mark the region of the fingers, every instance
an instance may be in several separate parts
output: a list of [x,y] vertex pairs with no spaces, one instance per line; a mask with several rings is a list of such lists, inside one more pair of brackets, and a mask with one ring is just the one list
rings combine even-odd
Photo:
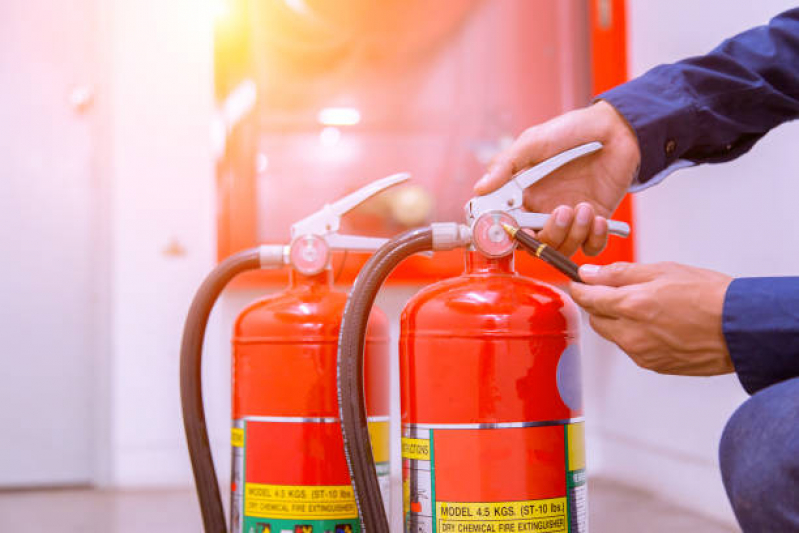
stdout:
[[590,315],[589,321],[593,329],[602,337],[612,342],[617,343],[617,339],[622,328],[621,319],[600,316],[594,315]]
[[560,252],[570,257],[582,246],[589,236],[595,215],[593,207],[589,204],[584,202],[577,205],[574,218],[566,238],[559,248]]
[[618,288],[599,285],[594,286],[577,283],[572,283],[570,287],[572,299],[589,313],[593,315],[600,315],[614,318],[622,316],[625,308],[623,303],[627,295],[626,291]]
[[594,219],[589,236],[583,246],[584,253],[589,256],[595,256],[602,252],[607,244],[609,227],[606,218],[597,215]]
[[648,265],[622,262],[619,262],[604,266],[585,264],[581,266],[579,272],[581,277],[586,284],[593,285],[603,285],[613,287],[620,287],[633,284],[644,283],[653,279],[658,276],[659,270],[658,265]]
[[[584,202],[579,204],[573,209],[568,206],[560,206],[555,209],[538,236],[539,240],[543,241],[567,256],[573,255],[577,249],[590,243],[592,249],[598,253],[604,247],[604,243],[607,237],[607,221],[604,222],[604,234],[593,236],[596,216],[593,207],[588,203]],[[601,232],[603,227],[600,222],[599,231]]]
[[615,344],[625,352],[638,366],[659,372],[667,371],[667,361],[662,357],[658,357],[656,346],[648,336],[637,328],[635,323],[623,318],[618,319],[593,315],[589,319],[591,326],[599,335]]
[[569,233],[574,217],[574,211],[571,207],[563,205],[556,208],[549,217],[544,227],[538,234],[538,239],[559,250],[566,239]]

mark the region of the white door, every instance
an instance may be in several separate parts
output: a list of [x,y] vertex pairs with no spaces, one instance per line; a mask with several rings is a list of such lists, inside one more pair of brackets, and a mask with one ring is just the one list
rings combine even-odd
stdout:
[[92,399],[92,368],[95,309],[93,294],[99,272],[94,266],[97,205],[92,162],[91,86],[94,74],[94,8],[92,0],[1,0],[0,5],[0,487],[82,484],[91,481]]

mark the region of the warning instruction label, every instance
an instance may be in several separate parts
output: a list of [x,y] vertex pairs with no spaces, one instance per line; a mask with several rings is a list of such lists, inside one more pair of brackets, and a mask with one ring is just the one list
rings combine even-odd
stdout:
[[567,512],[566,497],[543,500],[508,502],[472,503],[436,502],[438,533],[499,533],[506,532],[555,533],[567,531]]
[[430,441],[426,439],[410,438],[404,437],[402,440],[402,457],[406,459],[428,461],[430,460]]
[[348,486],[301,486],[271,485],[247,483],[245,490],[245,515],[254,517],[317,520],[357,518],[357,509],[352,488]]

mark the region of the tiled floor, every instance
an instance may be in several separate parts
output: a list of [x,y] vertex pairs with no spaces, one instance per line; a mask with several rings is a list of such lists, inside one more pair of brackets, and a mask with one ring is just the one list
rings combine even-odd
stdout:
[[[40,533],[44,532],[73,533],[196,533],[202,531],[193,491],[164,491],[112,492],[85,490],[55,490],[50,491],[0,492],[0,533]],[[595,533],[663,533],[670,532],[724,533],[738,530],[708,520],[668,504],[642,492],[602,480],[592,480],[590,488],[590,517],[591,531]]]
[[740,532],[739,528],[715,522],[656,498],[650,494],[609,481],[589,479],[589,506],[590,528],[593,533],[673,533],[678,532],[713,533]]

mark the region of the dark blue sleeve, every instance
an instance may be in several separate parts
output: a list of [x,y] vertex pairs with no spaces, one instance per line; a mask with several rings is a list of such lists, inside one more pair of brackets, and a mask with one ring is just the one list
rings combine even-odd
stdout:
[[641,151],[641,163],[637,183],[645,183],[679,159],[701,163],[713,163],[731,160],[745,153],[769,130],[786,121],[799,117],[799,7],[773,18],[768,25],[754,28],[727,40],[707,55],[690,58],[677,63],[658,66],[639,77],[598,96],[612,104],[628,121],[637,134]]
[[746,391],[752,394],[763,388],[784,380],[799,376],[799,277],[784,277],[780,278],[739,278],[734,280],[728,288],[724,304],[722,323],[723,331],[736,372]]

